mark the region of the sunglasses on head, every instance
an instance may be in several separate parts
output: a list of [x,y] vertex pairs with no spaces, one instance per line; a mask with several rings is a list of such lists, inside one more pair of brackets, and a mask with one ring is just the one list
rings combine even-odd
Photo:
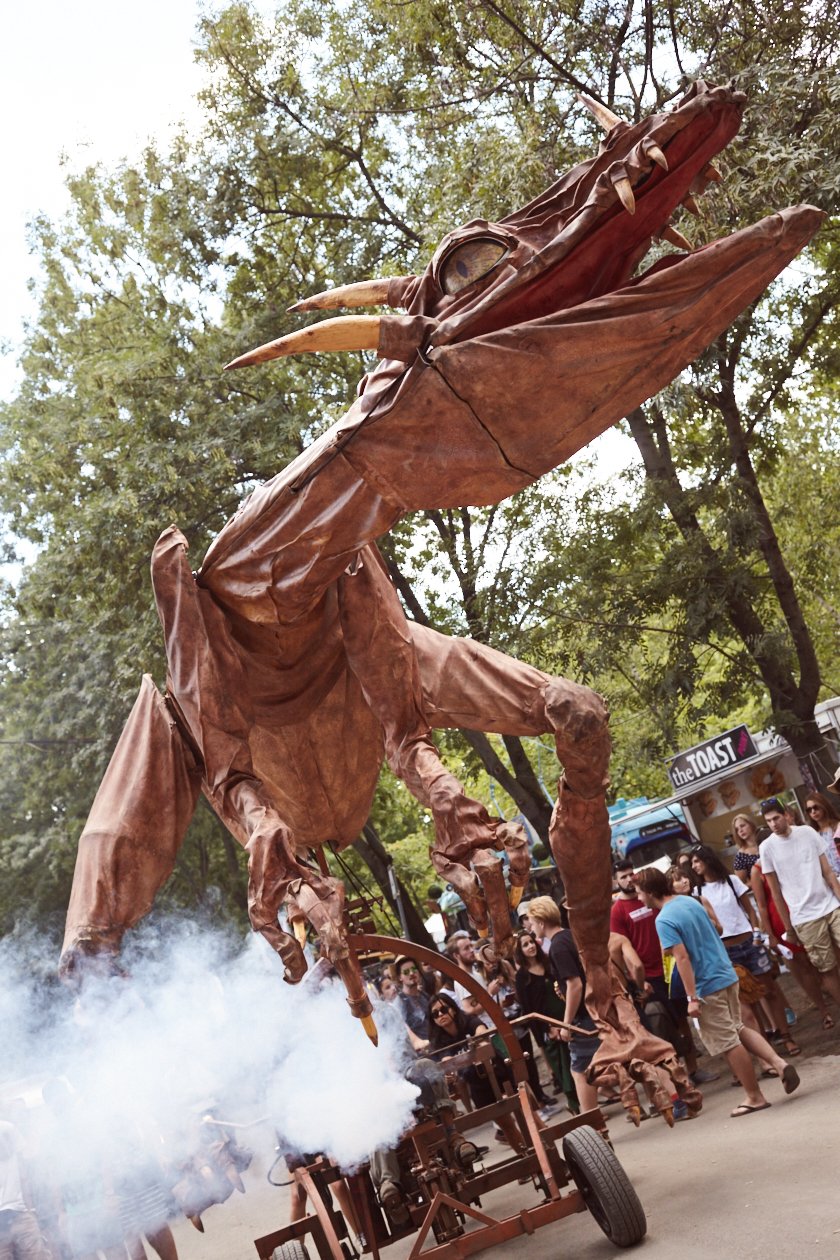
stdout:
[[760,808],[762,811],[767,810],[774,810],[783,813],[785,812],[784,807],[778,799],[774,797],[773,798],[769,798],[761,802]]

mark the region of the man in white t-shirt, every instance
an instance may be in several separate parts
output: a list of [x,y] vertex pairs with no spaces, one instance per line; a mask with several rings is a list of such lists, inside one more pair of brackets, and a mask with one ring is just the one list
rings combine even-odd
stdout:
[[759,845],[760,864],[782,920],[788,940],[800,941],[820,976],[821,982],[835,1000],[840,1004],[840,984],[835,947],[840,948],[840,884],[825,855],[819,835],[810,827],[792,825],[781,803],[774,797],[761,804],[761,812],[772,833]]

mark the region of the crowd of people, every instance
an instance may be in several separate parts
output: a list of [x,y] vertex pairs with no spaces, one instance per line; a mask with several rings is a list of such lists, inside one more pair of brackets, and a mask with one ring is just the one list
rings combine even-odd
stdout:
[[[719,1074],[698,1064],[698,1053],[724,1056],[744,1096],[730,1114],[739,1118],[769,1106],[758,1080],[778,1078],[787,1094],[797,1088],[800,1079],[791,1061],[802,1052],[792,1028],[794,1017],[777,979],[783,969],[790,973],[829,1030],[835,1025],[829,1002],[840,1003],[840,850],[840,816],[827,795],[814,792],[804,802],[810,825],[803,825],[796,809],[772,797],[762,803],[760,815],[741,813],[732,823],[739,849],[730,874],[719,852],[701,843],[682,853],[667,872],[651,867],[637,872],[629,859],[615,863],[609,949],[646,1028],[672,1044],[696,1085],[718,1079]],[[513,963],[497,957],[492,940],[476,941],[463,929],[446,937],[444,952],[460,969],[479,981],[511,1017],[545,1015],[573,1027],[562,1027],[535,1020],[516,1025],[527,1052],[532,1088],[547,1115],[561,1095],[572,1112],[598,1105],[598,1093],[586,1074],[600,1040],[584,1001],[586,978],[562,903],[541,895],[522,906]],[[440,1058],[446,1049],[488,1032],[489,1021],[464,983],[449,980],[434,968],[402,958],[380,972],[378,992],[400,1010],[416,1053]],[[462,1070],[452,1086],[469,1105],[483,1106],[488,1096],[475,1072]],[[534,1042],[551,1083],[541,1084]],[[675,1103],[676,1118],[688,1118],[683,1103]]]
[[[791,1060],[802,1053],[778,974],[788,970],[829,1031],[835,1024],[829,1003],[840,1003],[840,817],[827,795],[812,792],[804,803],[810,826],[777,797],[762,801],[760,815],[739,814],[732,825],[739,849],[730,873],[718,852],[701,843],[680,854],[667,871],[654,866],[637,870],[627,858],[615,864],[608,950],[647,1029],[672,1044],[696,1086],[719,1078],[698,1064],[698,1054],[723,1057],[743,1095],[730,1114],[739,1119],[770,1107],[762,1081],[775,1078],[787,1094],[799,1087],[799,1076]],[[450,922],[441,950],[457,972],[405,954],[383,962],[370,980],[377,993],[377,1020],[389,1024],[402,1048],[405,1077],[420,1089],[421,1102],[445,1126],[454,1158],[469,1169],[478,1151],[454,1126],[459,1109],[485,1108],[513,1083],[509,1060],[482,995],[489,994],[512,1022],[525,1056],[529,1082],[543,1121],[564,1105],[574,1114],[607,1102],[586,1073],[601,1042],[585,1003],[586,975],[561,898],[540,895],[518,907],[513,959],[501,958],[494,943]],[[0,1120],[0,1260],[144,1260],[146,1241],[162,1260],[178,1260],[169,1221],[178,1214],[196,1218],[205,1206],[228,1197],[250,1157],[207,1115],[198,1127],[195,1158],[174,1169],[148,1160],[148,1134],[132,1143],[123,1132],[119,1152],[96,1168],[85,1165],[81,1101],[62,1077],[44,1084],[40,1134],[33,1134],[25,1108]],[[405,1207],[395,1150],[370,1151],[371,1173],[384,1208],[396,1223]],[[510,1115],[501,1115],[494,1130],[495,1141],[521,1154],[523,1137]],[[289,1168],[315,1157],[289,1151]],[[685,1105],[675,1101],[674,1118],[687,1118]],[[293,1215],[304,1214],[301,1194],[292,1204]],[[486,1048],[481,1056],[463,1053],[478,1043]],[[350,1203],[343,1208],[357,1230]],[[50,1149],[49,1175],[42,1153]],[[56,1159],[66,1171],[56,1179]],[[840,794],[840,770],[833,786]]]
[[146,1242],[161,1260],[179,1260],[170,1222],[185,1215],[201,1230],[200,1212],[244,1188],[240,1174],[251,1162],[251,1154],[231,1137],[228,1126],[209,1113],[195,1115],[193,1155],[173,1161],[150,1154],[161,1141],[126,1116],[114,1115],[110,1134],[91,1134],[91,1118],[78,1091],[62,1076],[46,1079],[41,1088],[43,1107],[29,1110],[20,1102],[6,1111],[9,1118],[0,1120],[0,1260],[147,1260]]

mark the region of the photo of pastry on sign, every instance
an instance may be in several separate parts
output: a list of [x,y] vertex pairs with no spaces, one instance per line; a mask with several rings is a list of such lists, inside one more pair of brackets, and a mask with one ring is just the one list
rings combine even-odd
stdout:
[[717,798],[714,792],[708,789],[699,794],[695,799],[700,808],[703,817],[707,818],[712,816],[716,811],[718,804]]
[[755,769],[749,777],[749,790],[754,798],[761,799],[778,794],[786,788],[786,779],[777,764],[772,766],[762,766]]
[[725,807],[731,810],[738,804],[741,794],[741,786],[736,780],[723,780],[719,785],[719,790],[721,799]]

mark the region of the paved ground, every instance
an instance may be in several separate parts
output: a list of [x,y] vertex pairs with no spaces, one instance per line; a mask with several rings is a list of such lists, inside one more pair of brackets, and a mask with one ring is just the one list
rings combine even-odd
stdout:
[[[777,1080],[764,1082],[771,1110],[734,1120],[728,1114],[741,1094],[731,1087],[724,1064],[720,1081],[704,1088],[705,1104],[701,1117],[670,1129],[660,1120],[648,1120],[637,1130],[625,1122],[620,1107],[607,1109],[615,1150],[637,1190],[648,1217],[648,1236],[637,1250],[641,1260],[769,1260],[840,1256],[840,1195],[836,1192],[840,1159],[840,1028],[824,1034],[815,1013],[802,1011],[795,1032],[805,1051],[796,1062],[803,1082],[797,1093],[786,1099]],[[288,1191],[267,1186],[264,1168],[252,1168],[247,1175],[248,1190],[205,1214],[206,1235],[200,1235],[185,1221],[175,1231],[182,1260],[253,1260],[253,1238],[281,1226],[287,1219]],[[555,1260],[558,1255],[594,1260],[619,1254],[586,1212],[485,1253],[503,1260]],[[514,1186],[485,1199],[482,1207],[493,1215],[508,1215],[539,1200],[533,1188]],[[405,1241],[385,1251],[388,1260],[406,1260],[411,1244]],[[794,1009],[802,1006],[793,994]]]

